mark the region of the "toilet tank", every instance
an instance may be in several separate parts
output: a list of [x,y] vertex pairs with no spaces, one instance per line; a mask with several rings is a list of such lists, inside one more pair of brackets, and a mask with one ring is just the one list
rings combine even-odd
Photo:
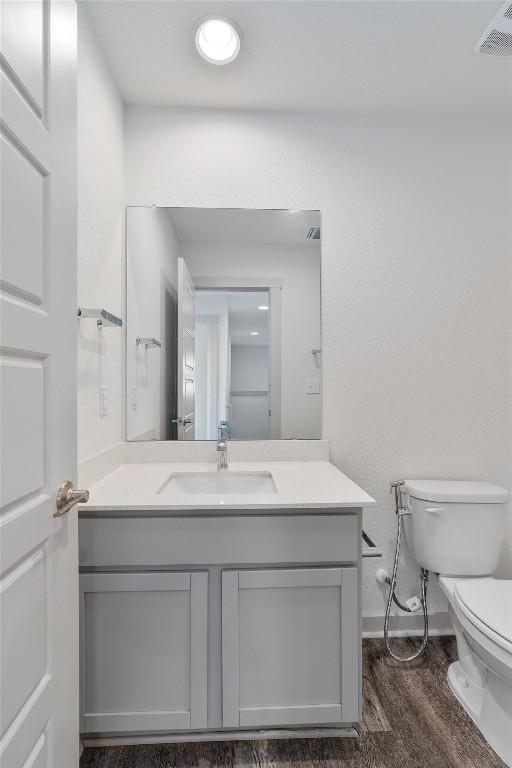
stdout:
[[410,510],[411,514],[404,517],[407,543],[418,564],[423,568],[433,572],[449,576],[480,576],[493,574],[497,567],[505,531],[508,492],[500,487],[486,482],[442,480],[407,480],[402,490],[402,504]]

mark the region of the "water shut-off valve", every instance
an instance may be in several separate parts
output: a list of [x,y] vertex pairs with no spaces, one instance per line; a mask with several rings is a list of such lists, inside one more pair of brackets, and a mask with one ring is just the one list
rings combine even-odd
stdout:
[[[414,596],[405,601],[404,600],[404,605],[408,612],[412,613],[416,612],[422,608],[422,604],[421,600],[418,596]],[[376,575],[376,579],[378,583],[384,584],[391,585],[391,579],[387,570],[383,568],[377,570]]]

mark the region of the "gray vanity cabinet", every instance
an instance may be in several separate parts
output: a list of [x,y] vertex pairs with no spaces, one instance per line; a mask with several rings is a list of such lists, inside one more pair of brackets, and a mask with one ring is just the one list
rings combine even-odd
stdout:
[[266,727],[339,723],[359,720],[359,665],[358,576],[356,567],[243,570],[224,571],[222,575],[222,653],[223,727]]
[[320,727],[351,728],[361,717],[360,568],[361,513],[357,508],[339,512],[286,509],[282,511],[202,512],[135,512],[84,511],[80,519],[81,649],[81,692],[82,732],[88,739],[112,735],[128,737],[167,733],[170,740],[181,738],[187,730],[224,737],[253,729]]
[[82,731],[112,733],[198,729],[207,725],[207,606],[208,574],[204,572],[183,573],[179,572],[136,573],[81,573],[81,660]]

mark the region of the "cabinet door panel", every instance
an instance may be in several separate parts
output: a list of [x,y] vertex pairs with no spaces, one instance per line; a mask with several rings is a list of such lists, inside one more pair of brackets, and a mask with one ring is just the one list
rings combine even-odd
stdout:
[[206,726],[207,573],[106,573],[85,574],[81,575],[82,636],[82,692],[83,730],[87,733],[186,729]]
[[352,722],[359,719],[359,658],[358,585],[356,568],[312,568],[250,571],[231,571],[223,573],[223,719],[225,727],[247,727]]

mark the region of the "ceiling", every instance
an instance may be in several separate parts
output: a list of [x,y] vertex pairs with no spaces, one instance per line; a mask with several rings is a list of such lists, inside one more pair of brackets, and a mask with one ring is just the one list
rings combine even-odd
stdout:
[[[269,311],[259,310],[259,306],[269,306],[269,297],[268,292],[260,291],[218,291],[196,290],[196,311],[197,315],[206,314],[217,314],[218,300],[227,302],[229,321],[230,340],[232,345],[257,346],[268,346],[268,336]],[[259,333],[251,336],[251,331]]]
[[[228,292],[228,304],[230,339],[232,345],[259,346],[268,346],[268,329],[269,311],[258,310],[258,306],[269,306],[269,297],[268,292],[261,292],[246,291],[242,292]],[[258,336],[251,335],[251,331],[258,332]]]
[[271,210],[267,209],[215,209],[189,208],[168,208],[179,241],[184,242],[227,243],[261,244],[265,243],[293,245],[298,244],[308,246],[315,252],[319,252],[320,246],[319,240],[311,240],[306,237],[309,227],[320,226],[320,212],[312,210],[308,211]]
[[[296,111],[342,111],[348,113],[475,113],[508,114],[511,107],[512,59],[484,56],[473,53],[476,42],[502,3],[491,0],[478,1],[466,0],[236,0],[232,2],[178,0],[81,0],[81,6],[86,6],[124,100],[130,104]],[[194,49],[193,32],[198,19],[216,12],[233,18],[242,30],[242,49],[237,61],[225,66],[214,66],[202,60]]]

